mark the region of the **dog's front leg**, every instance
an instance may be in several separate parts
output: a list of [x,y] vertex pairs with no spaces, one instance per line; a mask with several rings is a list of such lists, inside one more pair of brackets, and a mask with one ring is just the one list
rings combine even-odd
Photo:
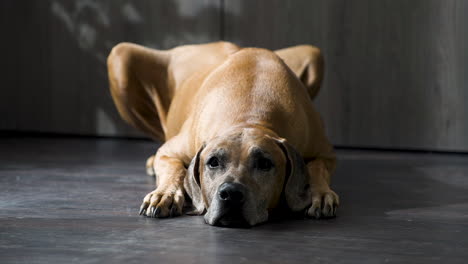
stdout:
[[150,217],[156,217],[160,218],[167,217],[171,217],[181,215],[184,203],[184,190],[183,184],[187,171],[184,165],[183,158],[179,151],[174,151],[174,147],[181,144],[177,144],[176,140],[170,140],[163,145],[158,151],[152,160],[153,164],[153,168],[156,175],[156,189],[145,196],[140,209],[140,213]]
[[307,163],[309,179],[309,183],[311,187],[312,195],[312,205],[307,211],[307,216],[315,218],[328,218],[336,216],[336,210],[339,204],[339,196],[329,187],[331,175],[335,166],[335,159],[330,159],[318,158]]

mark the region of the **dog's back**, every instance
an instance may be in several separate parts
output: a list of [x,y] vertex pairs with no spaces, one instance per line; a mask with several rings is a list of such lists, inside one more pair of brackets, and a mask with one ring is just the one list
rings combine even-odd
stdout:
[[[224,62],[214,67],[210,66],[193,73],[183,84],[178,92],[185,92],[184,96],[175,97],[168,114],[167,123],[169,135],[176,135],[184,125],[196,135],[199,142],[204,142],[240,124],[258,125],[272,129],[298,147],[307,145],[310,137],[317,137],[313,131],[321,131],[315,127],[322,126],[318,115],[314,109],[306,88],[281,58],[271,51],[257,48],[245,48],[226,56]],[[190,97],[185,93],[191,93]]]

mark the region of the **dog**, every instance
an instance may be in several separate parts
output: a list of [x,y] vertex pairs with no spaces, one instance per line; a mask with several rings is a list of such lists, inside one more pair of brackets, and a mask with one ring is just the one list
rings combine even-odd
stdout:
[[267,221],[273,210],[284,204],[289,211],[295,213],[304,212],[307,216],[320,219],[335,217],[340,198],[330,187],[330,179],[335,169],[336,159],[333,148],[327,139],[320,116],[314,108],[312,100],[318,93],[323,78],[324,64],[320,49],[310,45],[301,45],[274,51],[258,48],[242,48],[230,42],[217,42],[206,44],[181,46],[168,50],[157,50],[130,43],[120,43],[113,48],[108,57],[107,62],[111,94],[118,111],[125,121],[157,140],[166,142],[146,162],[147,174],[156,176],[156,189],[145,196],[140,209],[140,215],[159,218],[172,217],[183,214],[185,201],[193,207],[190,214],[203,215],[207,224],[219,226],[241,225],[252,226]]

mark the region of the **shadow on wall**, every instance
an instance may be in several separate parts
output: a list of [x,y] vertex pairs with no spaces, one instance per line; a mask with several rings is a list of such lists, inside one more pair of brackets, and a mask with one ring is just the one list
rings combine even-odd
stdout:
[[[220,31],[200,32],[196,28],[199,21],[204,18],[217,19],[220,13],[216,0],[202,7],[186,1],[161,1],[157,4],[160,8],[151,9],[150,12],[140,9],[145,7],[144,1],[105,1],[78,0],[74,1],[51,1],[51,12],[75,39],[81,49],[91,54],[103,64],[110,49],[117,43],[123,41],[122,37],[130,39],[124,41],[132,41],[132,39],[139,44],[158,49],[165,49],[184,44],[195,43],[202,43],[210,40]],[[159,31],[154,31],[158,26],[171,23],[163,20],[172,20],[176,24],[171,27],[183,25],[183,29],[172,30],[166,27]],[[146,3],[147,6],[157,7],[150,3]]]
[[[58,129],[62,132],[105,135],[132,136],[143,136],[124,123],[118,115],[109,93],[107,79],[106,58],[113,46],[120,42],[132,42],[154,48],[165,49],[184,44],[191,44],[208,42],[218,40],[221,32],[219,22],[220,17],[219,0],[205,0],[202,4],[190,0],[142,1],[123,0],[103,1],[82,0],[68,1],[53,0],[49,2],[52,28],[51,38],[53,93],[57,100],[70,102],[58,112],[61,116],[51,119],[55,123],[52,129]],[[52,113],[56,114],[58,109],[53,109]],[[61,117],[68,115],[67,120]]]

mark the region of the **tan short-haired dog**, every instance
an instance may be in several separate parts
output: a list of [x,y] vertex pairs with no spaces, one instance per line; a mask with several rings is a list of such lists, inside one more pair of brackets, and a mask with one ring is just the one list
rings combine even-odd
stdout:
[[308,216],[319,218],[334,217],[340,199],[329,187],[336,160],[333,150],[326,137],[321,119],[313,107],[312,100],[318,92],[323,75],[323,60],[318,48],[307,45],[297,46],[276,51],[256,48],[241,48],[227,41],[207,44],[183,46],[164,51],[151,49],[128,43],[121,43],[114,47],[108,58],[108,69],[111,92],[120,115],[129,123],[156,139],[166,141],[147,161],[147,172],[157,177],[155,190],[144,197],[140,213],[150,217],[166,217],[181,215],[185,200],[184,192],[190,197],[196,214],[204,214],[205,222],[212,225],[253,225],[266,221],[270,212],[283,201],[292,212],[304,211]]

